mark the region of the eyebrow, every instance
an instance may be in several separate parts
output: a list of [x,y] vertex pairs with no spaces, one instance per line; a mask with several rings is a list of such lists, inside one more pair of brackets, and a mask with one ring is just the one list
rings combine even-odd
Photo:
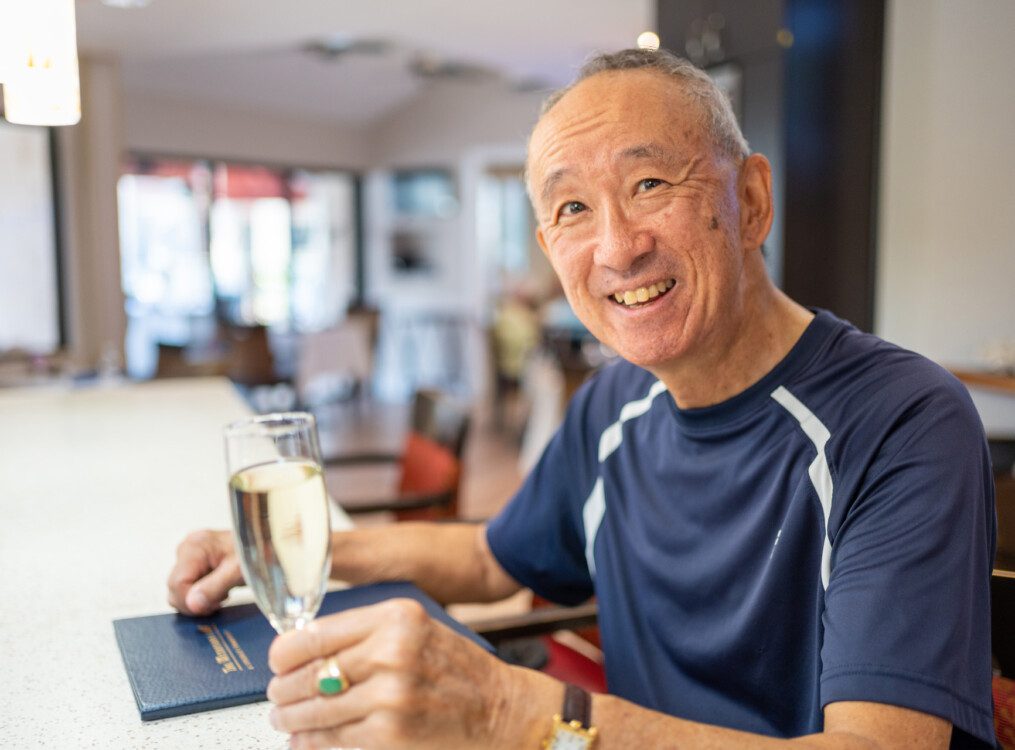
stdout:
[[566,168],[560,168],[551,172],[544,181],[540,194],[542,201],[548,201],[556,185],[567,175],[570,170]]

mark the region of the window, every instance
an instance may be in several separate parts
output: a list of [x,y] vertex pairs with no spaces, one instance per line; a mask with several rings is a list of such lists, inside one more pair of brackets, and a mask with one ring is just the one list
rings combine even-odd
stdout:
[[158,343],[184,347],[199,356],[215,347],[218,324],[265,326],[278,335],[326,328],[338,322],[356,291],[356,255],[355,176],[346,172],[297,170],[199,160],[137,159],[126,164],[119,186],[122,269],[128,316],[127,367],[134,378],[154,375]]
[[61,345],[59,280],[52,176],[53,172],[49,129],[0,124],[0,350],[19,349],[32,354],[51,353]]

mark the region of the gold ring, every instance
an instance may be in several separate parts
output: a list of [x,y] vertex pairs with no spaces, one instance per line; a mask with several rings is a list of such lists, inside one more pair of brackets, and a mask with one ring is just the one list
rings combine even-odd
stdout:
[[344,675],[337,662],[337,657],[334,655],[327,659],[317,673],[318,683],[318,690],[321,695],[336,695],[346,690],[349,686],[348,680]]

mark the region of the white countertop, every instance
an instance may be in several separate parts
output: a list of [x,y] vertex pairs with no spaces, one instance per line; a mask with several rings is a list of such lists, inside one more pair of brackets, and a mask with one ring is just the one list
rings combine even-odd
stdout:
[[249,411],[227,380],[201,379],[79,389],[0,389],[0,747],[125,748],[287,748],[286,738],[269,728],[265,702],[144,723],[140,719],[113,634],[112,619],[169,611],[164,586],[178,543],[188,531],[204,527],[227,528],[230,523],[221,427]]

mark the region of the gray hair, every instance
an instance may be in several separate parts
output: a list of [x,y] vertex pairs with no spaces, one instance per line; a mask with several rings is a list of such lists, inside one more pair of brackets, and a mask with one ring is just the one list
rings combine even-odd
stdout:
[[551,109],[572,89],[586,79],[601,73],[640,69],[654,70],[672,78],[679,83],[684,94],[697,104],[700,111],[699,120],[716,146],[738,163],[750,154],[749,146],[743,135],[735,116],[729,99],[708,74],[688,61],[665,50],[625,49],[617,52],[596,54],[583,65],[574,81],[569,85],[550,94],[543,103],[540,116],[544,115]]

